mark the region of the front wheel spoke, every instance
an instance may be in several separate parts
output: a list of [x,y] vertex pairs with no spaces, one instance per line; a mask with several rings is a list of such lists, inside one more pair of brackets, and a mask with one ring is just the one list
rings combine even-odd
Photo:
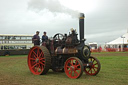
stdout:
[[92,69],[90,70],[91,72],[92,75]]
[[77,77],[79,75],[78,72],[74,71]]
[[72,71],[70,70],[72,69],[68,70],[68,72]]
[[75,70],[80,70],[78,71],[82,70],[78,68]]
[[73,67],[73,60],[71,60],[71,64]]
[[93,67],[94,72],[96,73],[97,72]]
[[99,64],[97,63],[93,64],[95,65]]
[[78,61],[76,61],[75,64],[76,66],[78,63]]
[[94,58],[92,62],[96,61],[95,60]]
[[70,68],[70,66],[65,66],[68,68]]
[[75,66],[77,67],[81,65],[79,64],[77,65]]
[[70,76],[72,76],[72,71],[71,69]]
[[72,66],[71,62],[68,63]]
[[91,58],[91,62],[92,60],[94,58]]
[[88,72],[93,68],[91,68],[86,72],[90,73]]
[[99,68],[97,67],[93,67],[97,69]]

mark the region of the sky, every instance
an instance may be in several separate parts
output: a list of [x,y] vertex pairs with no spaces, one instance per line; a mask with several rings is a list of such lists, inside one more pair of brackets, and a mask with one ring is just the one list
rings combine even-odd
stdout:
[[69,34],[71,28],[77,29],[76,30],[79,35],[79,13],[84,13],[85,15],[85,34],[86,42],[96,42],[100,44],[106,43],[111,41],[121,36],[126,33],[127,33],[128,27],[128,0],[0,0],[0,34],[30,34],[34,35],[37,30],[40,31],[40,36],[42,36],[44,31],[46,31],[49,37],[53,37],[56,33],[60,33],[65,34],[65,33]]

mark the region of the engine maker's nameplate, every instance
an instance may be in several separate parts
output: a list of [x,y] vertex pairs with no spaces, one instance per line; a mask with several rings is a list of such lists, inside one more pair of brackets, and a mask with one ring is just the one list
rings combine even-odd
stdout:
[[72,49],[69,48],[68,51],[68,53],[77,53],[78,52],[77,49],[73,48],[75,49],[70,48]]
[[75,48],[64,48],[62,49],[59,47],[55,50],[56,54],[73,54],[78,53],[78,50]]

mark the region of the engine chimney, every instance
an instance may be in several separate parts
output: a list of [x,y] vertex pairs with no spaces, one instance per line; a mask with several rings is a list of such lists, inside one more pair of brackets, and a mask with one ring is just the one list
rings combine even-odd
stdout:
[[79,29],[80,39],[80,43],[84,43],[85,39],[84,38],[84,16],[85,18],[84,13],[80,13],[79,22]]

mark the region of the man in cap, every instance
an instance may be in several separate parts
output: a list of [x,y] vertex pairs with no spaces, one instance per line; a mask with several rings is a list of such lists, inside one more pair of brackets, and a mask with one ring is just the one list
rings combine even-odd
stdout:
[[47,41],[48,39],[48,35],[47,37],[46,32],[44,32],[44,35],[42,37],[42,43]]
[[34,47],[36,45],[40,45],[40,42],[39,31],[36,31],[36,34],[33,36],[32,41],[34,43]]

